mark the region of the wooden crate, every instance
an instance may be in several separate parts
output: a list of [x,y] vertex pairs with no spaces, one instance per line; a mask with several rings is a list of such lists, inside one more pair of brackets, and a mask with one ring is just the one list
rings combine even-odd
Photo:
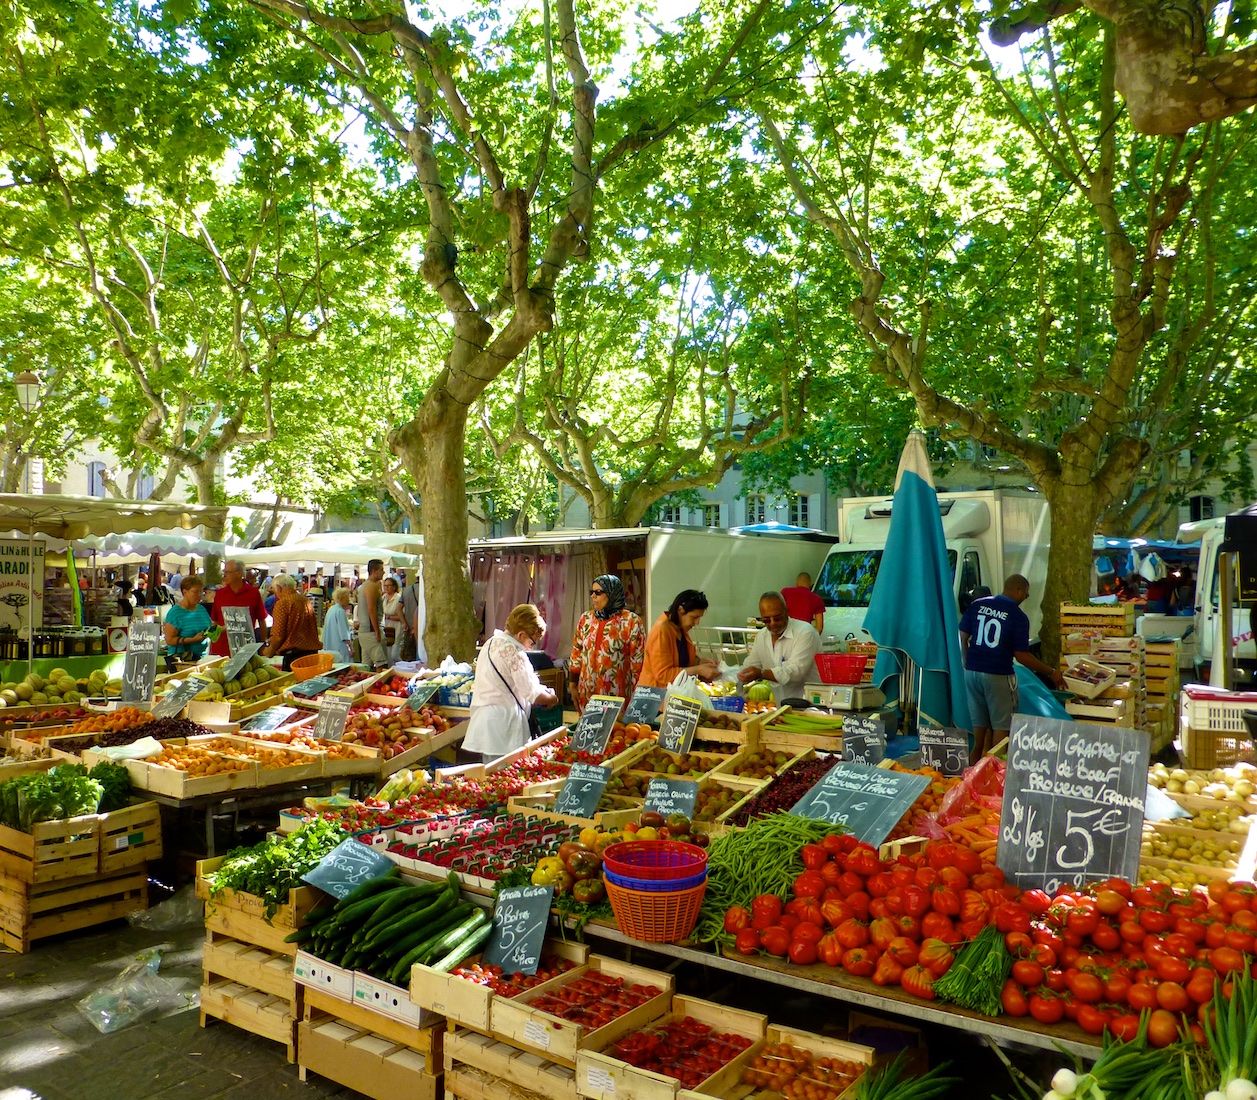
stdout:
[[[257,789],[257,767],[255,762],[249,760],[249,766],[241,770],[206,776],[191,776],[179,769],[151,764],[143,760],[129,760],[125,762],[133,787],[175,799],[189,799],[200,795],[223,793],[227,791]],[[99,755],[90,750],[84,754],[85,764],[95,760]]]
[[16,757],[5,757],[0,760],[0,784],[21,775],[43,772],[65,761],[61,759],[52,757],[39,759]]
[[69,819],[33,823],[30,834],[5,826],[0,826],[0,874],[17,881],[28,883],[41,883],[93,875],[98,871],[100,858],[100,815],[92,814]]
[[1210,770],[1217,767],[1223,767],[1243,761],[1257,760],[1257,750],[1252,739],[1245,734],[1231,731],[1199,730],[1185,725],[1182,730],[1179,746],[1184,765],[1189,768]]
[[210,929],[206,935],[202,967],[207,984],[214,978],[227,979],[290,1001],[295,1005],[298,997],[297,986],[293,972],[293,956],[225,936]]
[[483,1071],[458,1063],[446,1071],[444,1079],[444,1100],[550,1100],[545,1094],[522,1088]]
[[1133,636],[1135,628],[1135,608],[1132,602],[1100,605],[1076,605],[1062,604],[1060,610],[1061,634],[1081,630],[1094,630],[1107,638]]
[[160,859],[163,853],[160,808],[155,802],[143,802],[100,815],[99,853],[99,869],[104,873]]
[[296,1027],[298,1020],[298,1005],[295,999],[276,995],[229,979],[211,978],[200,987],[200,1027],[206,1027],[209,1019],[217,1019],[251,1033],[279,1043],[285,1047],[288,1063],[296,1062]]
[[140,866],[103,875],[97,874],[32,883],[0,875],[0,943],[18,952],[29,951],[33,941],[57,934],[92,926],[122,917],[130,913],[147,908],[147,868]]
[[446,1030],[443,1022],[423,1027],[418,1027],[374,1011],[364,1005],[351,1000],[345,1001],[317,988],[305,986],[302,993],[305,1023],[317,1023],[330,1016],[349,1026],[371,1033],[389,1041],[407,1047],[423,1056],[425,1072],[434,1075],[439,1074],[443,1067],[443,1046]]
[[[767,1045],[786,1044],[809,1052],[816,1058],[830,1058],[865,1066],[866,1070],[874,1065],[877,1054],[872,1047],[852,1043],[798,1030],[769,1025],[763,1043],[757,1044],[752,1053],[752,1062]],[[726,1086],[721,1094],[727,1100],[741,1100],[752,1093],[759,1091],[753,1085],[737,1082]],[[695,1100],[704,1093],[682,1088],[678,1093],[677,1100]],[[857,1078],[839,1100],[846,1100],[854,1094]]]
[[424,1055],[404,1045],[332,1016],[321,1015],[318,1019],[301,1021],[297,1030],[297,1056],[299,1077],[304,1082],[311,1071],[375,1100],[438,1100],[443,1093],[440,1076],[427,1071]]
[[508,808],[511,813],[580,827],[594,825],[606,830],[618,829],[639,816],[640,812],[637,808],[629,808],[596,812],[592,818],[580,818],[556,813],[548,807],[552,807],[556,796],[550,792],[536,795],[511,797],[508,801]]
[[475,1031],[454,1029],[445,1037],[445,1070],[448,1086],[452,1073],[457,1087],[458,1075],[473,1071],[469,1076],[483,1075],[550,1100],[577,1100],[575,1070]]
[[1135,724],[1135,715],[1134,708],[1130,700],[1114,700],[1108,701],[1089,700],[1082,702],[1070,701],[1065,704],[1065,708],[1071,717],[1083,722],[1108,723],[1133,728]]
[[[410,998],[416,1005],[444,1015],[449,1021],[486,1033],[490,1030],[492,1003],[497,997],[490,988],[421,964],[412,966],[410,985]],[[583,965],[588,961],[589,947],[549,937],[542,945],[542,955],[553,955]],[[470,965],[480,961],[481,955],[474,955],[462,965]]]
[[262,898],[245,892],[224,890],[211,898],[214,872],[224,863],[225,856],[197,861],[196,897],[206,902],[206,930],[294,957],[299,946],[283,941],[288,934],[304,923],[305,915],[326,897],[323,892],[308,886],[290,889],[288,899],[268,919],[265,912],[266,904]]
[[[601,1050],[580,1050],[576,1068],[577,1088],[580,1095],[598,1100],[674,1100],[681,1088],[680,1082],[667,1076],[634,1067],[605,1052],[609,1042]],[[741,1083],[743,1069],[753,1058],[757,1047],[766,1034],[767,1018],[762,1015],[735,1009],[689,997],[678,996],[673,999],[670,1013],[654,1023],[661,1025],[671,1020],[689,1017],[711,1026],[715,1031],[742,1035],[752,1040],[751,1046],[703,1082],[696,1091],[710,1096],[724,1097]]]
[[[218,734],[189,738],[188,745],[217,743],[223,753],[250,757],[255,761],[257,769],[256,784],[258,788],[320,777],[324,774],[323,753],[302,747],[279,744],[271,745],[254,738]],[[301,758],[300,762],[286,765],[279,765],[274,762],[278,753],[289,753]]]
[[[539,987],[513,999],[495,999],[491,1012],[491,1034],[499,1041],[544,1055],[550,1060],[572,1067],[576,1065],[577,1051],[589,1047],[602,1047],[667,1012],[674,984],[673,976],[593,955],[587,964],[563,975],[544,989]],[[609,976],[622,978],[626,984],[644,984],[659,988],[661,993],[598,1029],[592,1030],[533,1008],[530,1002],[539,996],[578,979],[590,970],[598,970]]]

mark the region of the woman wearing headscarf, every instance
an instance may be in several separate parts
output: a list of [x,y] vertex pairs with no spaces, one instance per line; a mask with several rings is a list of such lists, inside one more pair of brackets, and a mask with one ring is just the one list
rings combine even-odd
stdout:
[[624,591],[618,576],[608,574],[595,577],[590,590],[591,609],[582,615],[575,630],[569,665],[569,675],[574,681],[573,694],[577,709],[581,710],[593,695],[608,695],[630,698],[641,672],[646,636],[642,618],[626,609]]

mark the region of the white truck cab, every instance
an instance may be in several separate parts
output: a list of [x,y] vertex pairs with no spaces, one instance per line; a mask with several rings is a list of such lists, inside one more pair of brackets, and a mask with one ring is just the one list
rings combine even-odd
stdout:
[[[1225,516],[1180,525],[1176,540],[1185,543],[1201,541],[1195,601],[1194,632],[1196,639],[1196,661],[1198,672],[1212,661],[1217,637],[1221,582],[1218,557],[1225,537]],[[1257,673],[1257,647],[1255,643],[1251,611],[1235,602],[1232,609],[1231,632],[1237,683],[1252,683]]]

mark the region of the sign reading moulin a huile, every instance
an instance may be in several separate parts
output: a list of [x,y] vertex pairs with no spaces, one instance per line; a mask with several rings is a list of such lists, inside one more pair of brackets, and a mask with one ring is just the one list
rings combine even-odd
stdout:
[[35,626],[41,626],[43,617],[43,589],[45,544],[43,540],[28,541],[23,539],[0,539],[0,630],[15,632],[25,630],[32,621]]

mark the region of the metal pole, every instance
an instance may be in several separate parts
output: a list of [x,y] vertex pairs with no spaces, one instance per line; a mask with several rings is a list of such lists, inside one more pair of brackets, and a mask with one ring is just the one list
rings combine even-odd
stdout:
[[1221,551],[1218,555],[1219,583],[1219,636],[1213,657],[1214,661],[1221,663],[1221,680],[1211,676],[1211,680],[1227,690],[1233,690],[1232,647],[1233,629],[1234,579],[1234,554],[1228,551]]

